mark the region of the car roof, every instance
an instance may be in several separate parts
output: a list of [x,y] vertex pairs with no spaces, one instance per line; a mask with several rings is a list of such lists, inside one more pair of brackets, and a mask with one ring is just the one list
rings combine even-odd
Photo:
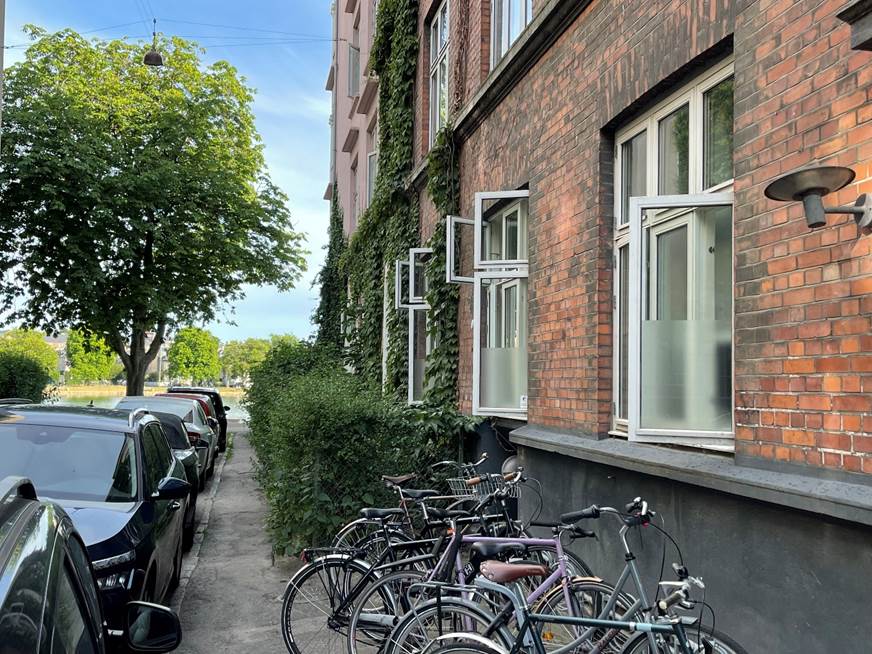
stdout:
[[130,422],[131,411],[127,410],[122,410],[73,406],[30,404],[21,405],[0,405],[0,425],[10,423],[23,424],[34,424],[50,426],[58,426],[127,433],[135,432]]
[[156,406],[161,405],[169,407],[174,405],[180,407],[184,406],[189,409],[197,401],[193,399],[181,397],[177,398],[162,396],[127,396],[120,399],[116,406],[120,406],[121,404],[139,406],[146,408],[151,404]]
[[181,392],[197,392],[219,394],[218,390],[213,387],[191,386],[172,386],[167,389],[169,393],[170,392],[178,391]]

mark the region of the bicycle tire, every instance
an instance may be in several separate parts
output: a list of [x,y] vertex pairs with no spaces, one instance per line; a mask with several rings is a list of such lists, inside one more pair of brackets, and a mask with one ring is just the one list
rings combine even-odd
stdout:
[[[352,586],[352,578],[348,575],[355,572],[362,577],[372,568],[366,563],[344,555],[328,555],[317,559],[303,567],[291,578],[284,592],[281,616],[281,630],[284,643],[290,654],[343,654],[346,650],[346,635],[341,630],[341,623],[348,618],[335,616],[335,609],[342,600],[342,592],[347,593]],[[315,643],[315,636],[308,638],[305,643],[298,642],[297,635],[304,633],[311,634],[317,631],[326,635]],[[314,595],[319,590],[318,582],[327,595],[327,602],[321,601],[316,608]],[[307,611],[300,599],[307,600],[315,610]],[[309,591],[307,583],[313,580],[317,581]],[[330,590],[325,579],[330,580]],[[297,618],[293,616],[298,608]],[[323,629],[317,626],[323,622]]]
[[[746,650],[729,636],[706,626],[701,627],[689,626],[686,631],[689,640],[698,648],[697,633],[702,632],[705,638],[709,640],[713,647],[714,654],[748,654]],[[629,640],[621,652],[628,654],[652,654],[646,633],[638,633]],[[668,643],[658,643],[658,650],[655,654],[681,654],[680,644],[676,642]],[[674,641],[675,637],[671,636],[667,639]],[[666,640],[661,636],[659,640]]]
[[[402,617],[390,635],[389,640],[384,649],[384,654],[411,654],[426,651],[436,638],[445,634],[462,632],[473,633],[470,628],[473,620],[483,633],[492,623],[494,619],[493,614],[483,609],[479,604],[457,597],[444,597],[438,600],[434,599],[421,603]],[[509,651],[513,642],[511,634],[503,627],[488,636],[488,640],[495,640],[498,645]],[[422,633],[423,622],[435,618],[438,632],[433,638],[427,633]]]
[[457,641],[439,645],[434,649],[428,649],[426,654],[505,654],[505,650],[476,641],[464,640],[464,634],[457,634]]
[[[410,584],[422,580],[425,573],[413,570],[401,570],[384,575],[364,592],[356,604],[349,623],[347,638],[348,654],[361,654],[380,651],[400,617],[407,612],[408,608],[404,594]],[[384,605],[380,615],[372,613],[368,625],[363,613],[371,606],[374,596],[378,603]],[[392,624],[386,625],[388,614],[394,618]]]

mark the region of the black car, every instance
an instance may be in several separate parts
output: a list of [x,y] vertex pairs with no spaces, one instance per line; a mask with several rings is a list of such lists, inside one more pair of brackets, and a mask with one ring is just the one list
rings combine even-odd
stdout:
[[160,420],[162,428],[175,457],[183,464],[187,480],[191,487],[184,523],[183,542],[183,547],[186,552],[192,546],[196,528],[196,512],[198,495],[201,485],[199,470],[199,460],[196,447],[191,444],[183,421],[175,414],[153,411],[150,413]]
[[125,606],[129,600],[162,601],[178,583],[181,571],[183,540],[183,520],[190,490],[183,466],[173,455],[158,419],[141,410],[130,412],[90,408],[32,405],[0,406],[0,477],[23,476],[32,479],[40,498],[54,500],[66,509],[86,545],[102,593],[104,613],[111,629],[120,629],[125,619]]
[[186,386],[172,386],[167,389],[167,393],[189,393],[205,395],[209,397],[216,411],[220,431],[219,436],[219,452],[225,452],[227,445],[227,412],[230,411],[230,407],[225,405],[219,392],[215,388]]
[[46,654],[58,652],[75,652],[79,654],[104,654],[108,651],[167,652],[174,650],[182,640],[178,617],[169,608],[140,602],[126,604],[124,628],[120,633],[110,633],[105,626],[95,578],[82,540],[66,512],[58,505],[38,500],[32,483],[23,477],[0,478],[0,651],[4,654]]

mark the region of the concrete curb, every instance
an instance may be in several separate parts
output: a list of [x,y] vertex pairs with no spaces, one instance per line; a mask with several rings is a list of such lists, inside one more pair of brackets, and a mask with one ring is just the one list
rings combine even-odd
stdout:
[[[198,522],[191,550],[183,558],[183,562],[179,585],[173,595],[171,608],[178,614],[184,601],[187,587],[195,571],[200,559],[200,552],[210,520],[211,513],[227,459],[226,454],[221,455],[221,459],[211,481],[209,492],[207,496],[198,498]],[[237,434],[233,433],[234,439]]]

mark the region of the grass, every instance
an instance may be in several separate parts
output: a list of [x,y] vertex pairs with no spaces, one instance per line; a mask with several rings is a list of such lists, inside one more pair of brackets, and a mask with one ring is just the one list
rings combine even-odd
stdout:
[[227,438],[227,443],[225,453],[225,458],[226,462],[230,462],[232,458],[234,451],[234,433],[228,433]]

